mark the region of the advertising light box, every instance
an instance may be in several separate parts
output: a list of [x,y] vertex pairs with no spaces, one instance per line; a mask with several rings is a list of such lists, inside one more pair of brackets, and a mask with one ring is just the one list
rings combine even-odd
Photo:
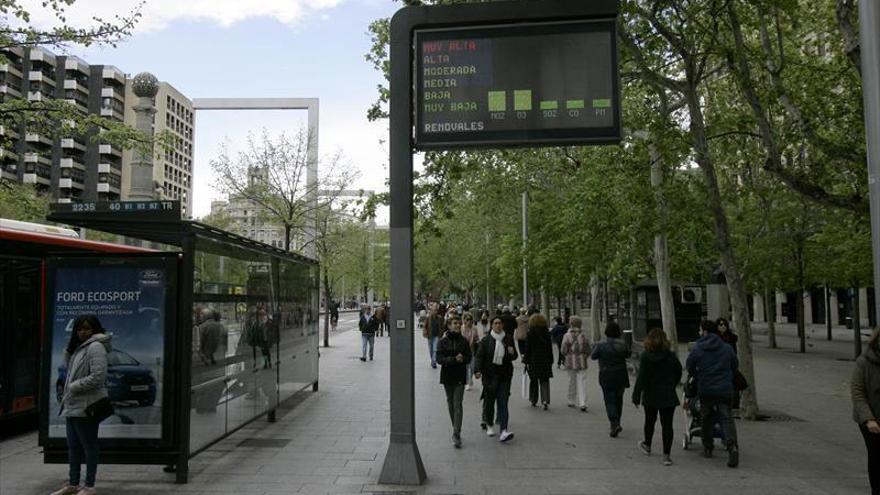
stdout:
[[546,22],[470,28],[416,30],[415,34],[416,108],[416,148],[433,149],[478,146],[556,144],[571,144],[597,142],[615,142],[620,140],[618,73],[614,22],[608,19],[565,22]]

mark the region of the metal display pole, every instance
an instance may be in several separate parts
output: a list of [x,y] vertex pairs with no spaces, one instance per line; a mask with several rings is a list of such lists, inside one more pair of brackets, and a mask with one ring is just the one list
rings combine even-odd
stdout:
[[875,299],[875,315],[880,316],[880,46],[880,5],[875,1],[859,1],[859,13],[862,81],[864,106],[865,129],[867,145],[868,178],[872,241],[873,267]]
[[411,100],[412,96],[412,73],[410,64],[412,47],[410,39],[412,24],[406,20],[412,9],[402,9],[392,18],[391,29],[390,171],[390,256],[394,261],[391,265],[391,317],[390,388],[390,442],[379,479],[382,484],[421,485],[427,476],[415,438],[413,282],[413,150],[411,142],[412,128]]
[[522,247],[523,251],[522,268],[523,307],[528,307],[528,274],[526,258],[526,253],[528,237],[527,212],[528,206],[528,193],[523,191],[522,196]]

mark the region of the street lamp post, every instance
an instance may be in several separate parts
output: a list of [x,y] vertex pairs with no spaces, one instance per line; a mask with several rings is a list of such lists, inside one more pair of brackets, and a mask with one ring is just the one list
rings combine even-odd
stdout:
[[880,315],[880,46],[880,5],[875,1],[866,0],[859,2],[860,44],[865,126],[867,145],[868,179],[872,239],[873,267],[875,298],[875,314]]

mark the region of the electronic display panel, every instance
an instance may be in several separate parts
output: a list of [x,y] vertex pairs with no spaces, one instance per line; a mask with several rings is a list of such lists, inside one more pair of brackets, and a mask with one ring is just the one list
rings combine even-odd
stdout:
[[419,30],[415,31],[416,119],[415,146],[421,149],[500,145],[505,146],[602,142],[620,141],[619,90],[614,20],[590,20],[570,22],[548,22],[472,28]]

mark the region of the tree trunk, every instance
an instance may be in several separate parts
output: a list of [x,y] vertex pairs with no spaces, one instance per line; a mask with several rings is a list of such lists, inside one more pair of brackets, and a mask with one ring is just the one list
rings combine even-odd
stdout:
[[685,64],[688,83],[685,93],[690,117],[690,133],[692,137],[696,161],[703,173],[707,189],[707,199],[708,207],[713,218],[717,247],[720,254],[722,268],[726,278],[733,311],[734,326],[739,335],[738,344],[738,355],[740,363],[740,369],[750,386],[742,393],[741,408],[745,419],[753,420],[757,417],[758,409],[752,347],[752,337],[747,305],[747,295],[745,286],[739,272],[733,248],[728,221],[723,205],[714,163],[710,153],[697,85],[693,79],[695,67]]
[[330,326],[329,322],[330,318],[331,293],[327,271],[327,267],[323,266],[323,277],[324,293],[325,305],[324,338],[323,347],[329,347],[329,330]]
[[648,145],[651,162],[651,183],[654,193],[658,218],[661,227],[654,239],[654,262],[659,294],[663,329],[670,342],[677,347],[678,342],[672,286],[665,228],[668,213],[663,186],[664,179],[662,157],[657,148],[655,143],[651,142]]
[[775,307],[775,292],[765,288],[764,291],[764,299],[765,311],[768,327],[768,342],[771,349],[777,348],[775,318],[776,320]]
[[600,314],[599,303],[599,281],[597,275],[592,275],[590,284],[591,300],[591,310],[590,314],[591,318],[591,333],[593,343],[600,341],[601,339],[600,322],[599,312]]
[[284,247],[285,245],[285,251],[290,251],[291,231],[292,230],[290,225],[289,224],[285,224],[284,228],[285,234],[285,241]]
[[854,338],[854,358],[858,358],[862,352],[861,333],[860,314],[859,287],[855,286],[852,290],[854,295],[851,299],[852,309],[851,313],[852,315],[852,323]]
[[831,295],[830,288],[827,283],[825,286],[825,323],[827,334],[827,340],[830,341],[832,340],[832,334],[831,311]]
[[796,308],[797,328],[797,332],[799,340],[799,353],[806,353],[805,320],[804,322],[805,314],[804,306],[803,287],[798,290],[800,292],[796,298]]

